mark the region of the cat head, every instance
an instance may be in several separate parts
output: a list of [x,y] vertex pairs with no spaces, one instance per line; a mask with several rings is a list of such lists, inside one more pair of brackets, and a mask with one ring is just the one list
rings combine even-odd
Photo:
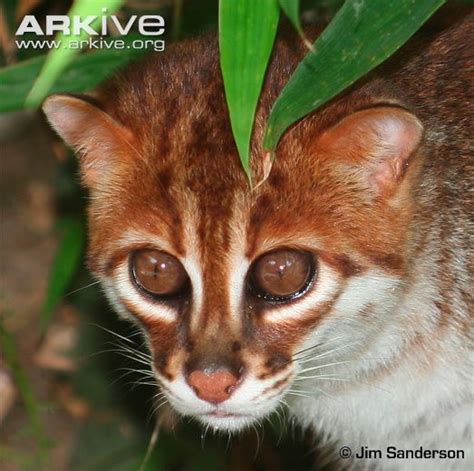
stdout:
[[[229,123],[216,47],[197,40],[176,46],[133,67],[102,88],[96,101],[67,95],[51,96],[42,107],[55,130],[79,154],[82,180],[90,192],[89,217],[90,231],[89,264],[118,313],[142,327],[151,353],[153,370],[166,396],[175,409],[220,429],[238,429],[268,414],[284,401],[298,398],[301,384],[327,379],[334,359],[352,359],[348,371],[355,371],[367,343],[375,341],[403,287],[403,280],[410,254],[408,231],[412,208],[412,189],[419,167],[422,126],[416,117],[393,101],[366,91],[349,94],[307,117],[288,132],[279,144],[271,173],[264,183],[252,191],[241,168]],[[263,174],[262,130],[271,104],[298,59],[290,45],[280,42],[272,60],[260,104],[253,138],[252,163],[255,181]],[[320,386],[310,389],[316,397]]]

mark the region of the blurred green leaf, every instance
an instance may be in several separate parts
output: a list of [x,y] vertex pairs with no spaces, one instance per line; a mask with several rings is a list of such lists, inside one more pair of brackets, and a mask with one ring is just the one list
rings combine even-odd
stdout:
[[85,240],[85,227],[79,219],[65,218],[60,223],[61,239],[51,268],[48,285],[46,299],[43,305],[40,318],[41,327],[44,328],[48,325],[53,311],[64,295],[79,265]]
[[301,24],[299,15],[300,1],[298,0],[279,0],[280,6],[295,28],[300,35],[303,36],[303,30]]
[[312,45],[305,35],[300,21],[300,0],[279,0],[280,6],[293,25],[296,30],[300,36],[302,40],[308,49],[312,49]]
[[300,64],[274,104],[269,118],[264,139],[264,147],[273,152],[280,138],[288,127],[307,114],[316,109],[360,78],[391,55],[443,4],[446,0],[402,0],[386,2],[382,6],[379,0],[348,0],[343,6],[326,29],[314,44],[314,52],[309,52]]
[[9,35],[13,35],[15,31],[16,19],[16,14],[18,6],[18,0],[6,0],[1,3],[0,10],[3,11]]
[[223,75],[225,91],[232,129],[241,161],[245,171],[250,179],[249,158],[249,149],[255,113],[269,59],[272,49],[278,24],[279,10],[277,0],[239,0],[220,0],[219,7],[219,32],[220,62]]
[[175,41],[180,38],[182,26],[183,8],[183,4],[184,0],[173,0],[173,11],[172,32],[172,36]]
[[[77,36],[72,34],[66,36],[61,32],[55,39],[61,42],[61,47],[51,50],[48,54],[45,62],[40,74],[36,80],[26,100],[27,106],[38,106],[47,95],[56,80],[78,52],[78,49],[67,47],[71,41],[81,41],[88,37],[87,33],[83,32],[82,34]],[[88,16],[97,16],[97,19],[91,25],[92,28],[100,22],[105,9],[108,16],[119,10],[124,0],[76,0],[69,13],[70,18],[77,16],[84,18]]]
[[[49,91],[50,93],[71,92],[82,92],[92,88],[109,76],[120,67],[144,54],[146,50],[127,48],[133,41],[139,39],[139,35],[131,35],[123,38],[125,49],[104,49],[94,52],[78,55],[73,60],[65,69]],[[25,100],[36,78],[45,62],[47,56],[43,55],[18,64],[0,69],[0,112],[12,111],[22,109],[25,105]]]

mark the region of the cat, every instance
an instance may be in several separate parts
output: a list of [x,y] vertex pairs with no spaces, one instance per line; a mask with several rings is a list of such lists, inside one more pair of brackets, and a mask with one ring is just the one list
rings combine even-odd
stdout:
[[[89,264],[119,315],[139,324],[147,341],[156,377],[172,408],[218,430],[233,431],[247,427],[283,405],[300,425],[317,430],[334,448],[339,469],[373,466],[383,469],[472,469],[472,306],[470,278],[472,271],[472,159],[470,153],[470,93],[468,32],[472,30],[472,16],[441,28],[427,27],[383,65],[294,126],[282,137],[270,175],[258,188],[251,188],[240,164],[229,121],[219,63],[217,39],[208,35],[171,45],[164,53],[152,54],[100,87],[95,97],[52,95],[42,107],[53,128],[79,154],[82,182],[89,190]],[[289,33],[281,33],[273,52],[256,118],[251,151],[254,182],[262,180],[264,172],[262,138],[270,107],[305,52],[300,40]],[[423,457],[389,456],[389,445],[399,452],[422,449]],[[444,458],[435,450],[449,450],[457,456]]]

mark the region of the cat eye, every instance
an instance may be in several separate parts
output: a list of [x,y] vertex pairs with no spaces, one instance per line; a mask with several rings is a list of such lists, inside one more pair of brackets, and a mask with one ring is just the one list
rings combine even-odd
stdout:
[[134,281],[138,287],[153,296],[160,297],[171,297],[179,295],[185,290],[189,283],[189,279],[185,270],[181,263],[174,257],[166,252],[150,249],[142,249],[134,252],[131,258],[131,271]]
[[260,257],[253,265],[250,272],[250,287],[253,294],[266,300],[273,301],[282,301],[294,299],[305,293],[314,279],[316,270],[315,262],[313,256],[306,252],[295,250],[285,249],[268,253]]

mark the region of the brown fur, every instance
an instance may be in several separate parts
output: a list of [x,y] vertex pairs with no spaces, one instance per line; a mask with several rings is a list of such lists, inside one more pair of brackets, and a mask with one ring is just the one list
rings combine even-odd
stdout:
[[[122,161],[113,185],[89,184],[93,197],[89,211],[91,239],[89,253],[90,268],[99,275],[109,274],[137,245],[117,249],[116,244],[122,233],[133,228],[157,234],[171,242],[175,256],[185,255],[183,208],[199,214],[197,230],[204,276],[204,299],[199,324],[191,328],[190,303],[179,305],[180,319],[175,325],[145,320],[131,304],[127,308],[144,324],[154,349],[157,369],[169,379],[185,364],[202,357],[220,357],[254,366],[262,378],[283,369],[297,346],[331,309],[338,296],[305,317],[281,324],[268,324],[259,313],[272,307],[262,306],[260,300],[246,299],[242,306],[242,323],[238,329],[228,319],[232,318],[223,280],[227,277],[225,263],[234,229],[231,223],[232,210],[242,214],[247,255],[251,260],[268,249],[267,240],[279,241],[286,246],[312,250],[311,241],[317,239],[325,246],[317,255],[346,279],[362,273],[370,265],[410,281],[411,261],[424,246],[426,234],[433,229],[432,211],[436,208],[443,249],[438,256],[439,281],[443,287],[443,299],[437,303],[440,327],[465,322],[449,309],[453,291],[454,243],[468,244],[465,212],[473,211],[469,182],[464,176],[472,173],[472,164],[468,159],[469,126],[459,116],[469,116],[467,96],[471,91],[470,78],[460,64],[467,64],[470,56],[464,37],[473,25],[468,19],[434,34],[428,28],[381,67],[336,98],[292,127],[283,137],[277,149],[276,160],[267,182],[252,192],[241,167],[229,123],[215,38],[208,37],[190,40],[169,47],[168,52],[153,55],[119,75],[100,90],[99,101],[103,110],[128,131],[135,153]],[[347,165],[369,166],[365,134],[344,158],[325,143],[325,136],[334,143],[334,127],[345,118],[359,111],[390,106],[411,112],[423,123],[426,132],[420,146],[393,170],[395,177],[389,190],[378,193],[367,187],[355,173],[347,172]],[[252,144],[252,169],[257,182],[263,175],[262,136],[271,105],[306,50],[293,34],[281,35],[272,57],[259,106]],[[407,345],[407,352],[417,346],[415,341]],[[370,305],[361,315],[370,316]]]

